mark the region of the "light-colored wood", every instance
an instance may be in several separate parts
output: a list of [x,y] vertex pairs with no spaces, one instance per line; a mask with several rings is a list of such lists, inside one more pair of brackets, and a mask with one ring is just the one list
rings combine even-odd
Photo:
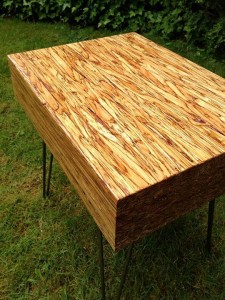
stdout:
[[225,80],[209,71],[135,33],[115,36],[9,55],[9,61],[15,93],[39,133],[59,162],[113,249],[117,250],[147,233],[160,227],[217,196],[225,193]]

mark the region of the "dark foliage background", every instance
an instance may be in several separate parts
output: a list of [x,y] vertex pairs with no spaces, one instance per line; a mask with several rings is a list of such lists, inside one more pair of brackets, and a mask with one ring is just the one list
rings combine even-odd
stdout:
[[101,27],[113,30],[126,29],[142,32],[151,30],[165,38],[172,39],[182,39],[189,43],[193,44],[204,49],[208,52],[221,56],[225,56],[225,0],[140,0],[116,0],[112,1],[108,0],[0,0],[0,14],[4,17],[9,17],[14,16],[20,19],[32,21],[63,22],[67,22],[74,25],[86,26],[91,25],[97,28]]

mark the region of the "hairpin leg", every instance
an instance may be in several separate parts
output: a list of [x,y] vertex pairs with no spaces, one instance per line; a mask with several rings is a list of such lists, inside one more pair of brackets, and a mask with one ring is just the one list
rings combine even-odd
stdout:
[[46,194],[47,198],[49,195],[50,187],[50,183],[52,171],[53,156],[53,155],[51,152],[50,159],[49,169],[48,178],[47,185]]
[[104,269],[104,263],[103,246],[103,239],[102,234],[99,228],[98,230],[99,246],[99,260],[100,270],[101,286],[101,299],[104,300],[105,300],[105,286]]
[[[104,267],[104,258],[103,243],[103,239],[101,231],[98,228],[99,242],[99,261],[100,269],[101,287],[101,299],[104,300],[106,299],[105,286]],[[120,300],[120,298],[122,294],[123,289],[126,279],[128,271],[128,269],[132,253],[133,248],[133,244],[131,244],[131,246],[129,248],[125,264],[120,284],[116,298],[116,300]]]
[[46,151],[47,153],[46,149],[46,145],[44,141],[42,143],[43,148],[42,146],[43,165],[43,198],[46,198]]
[[46,170],[47,162],[46,164],[47,158],[47,150],[45,142],[44,141],[42,142],[43,148],[43,198],[45,198],[49,196],[50,187],[50,183],[52,171],[53,156],[51,153],[50,159],[49,170],[48,174],[47,185],[46,184]]
[[213,200],[209,202],[208,213],[208,221],[207,236],[207,240],[206,245],[209,252],[211,252],[211,243],[212,233],[213,221],[215,206],[215,200]]
[[126,260],[124,269],[121,280],[118,292],[116,299],[116,300],[120,300],[120,298],[122,294],[123,289],[126,279],[128,271],[128,269],[132,253],[133,248],[133,244],[131,244],[129,248]]

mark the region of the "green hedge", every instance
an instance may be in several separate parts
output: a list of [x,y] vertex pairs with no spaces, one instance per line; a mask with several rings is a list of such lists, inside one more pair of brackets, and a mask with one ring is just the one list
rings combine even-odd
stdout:
[[224,54],[225,44],[225,0],[151,0],[147,1],[141,0],[85,0],[4,0],[0,0],[0,15],[5,17],[14,16],[24,20],[35,21],[66,22],[83,26],[90,25],[97,27],[103,27],[115,30],[123,28],[128,28],[134,31],[153,31],[169,39],[180,38],[184,39],[188,42],[204,48],[209,52],[215,53]]

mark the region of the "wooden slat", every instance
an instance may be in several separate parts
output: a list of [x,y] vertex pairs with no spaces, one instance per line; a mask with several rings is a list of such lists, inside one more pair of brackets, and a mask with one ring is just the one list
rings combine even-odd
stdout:
[[[218,164],[224,162],[225,144],[225,80],[209,71],[135,33],[130,33],[110,37],[9,55],[9,60],[15,93],[40,134],[60,163],[112,247],[116,250],[145,234],[169,222],[190,210],[199,206],[224,192],[223,183],[224,168]],[[153,200],[163,189],[165,196],[163,201]],[[220,171],[220,175],[216,180],[216,171]],[[202,187],[208,182],[208,190]],[[167,193],[172,187],[174,192]],[[183,194],[190,195],[183,198]]]

